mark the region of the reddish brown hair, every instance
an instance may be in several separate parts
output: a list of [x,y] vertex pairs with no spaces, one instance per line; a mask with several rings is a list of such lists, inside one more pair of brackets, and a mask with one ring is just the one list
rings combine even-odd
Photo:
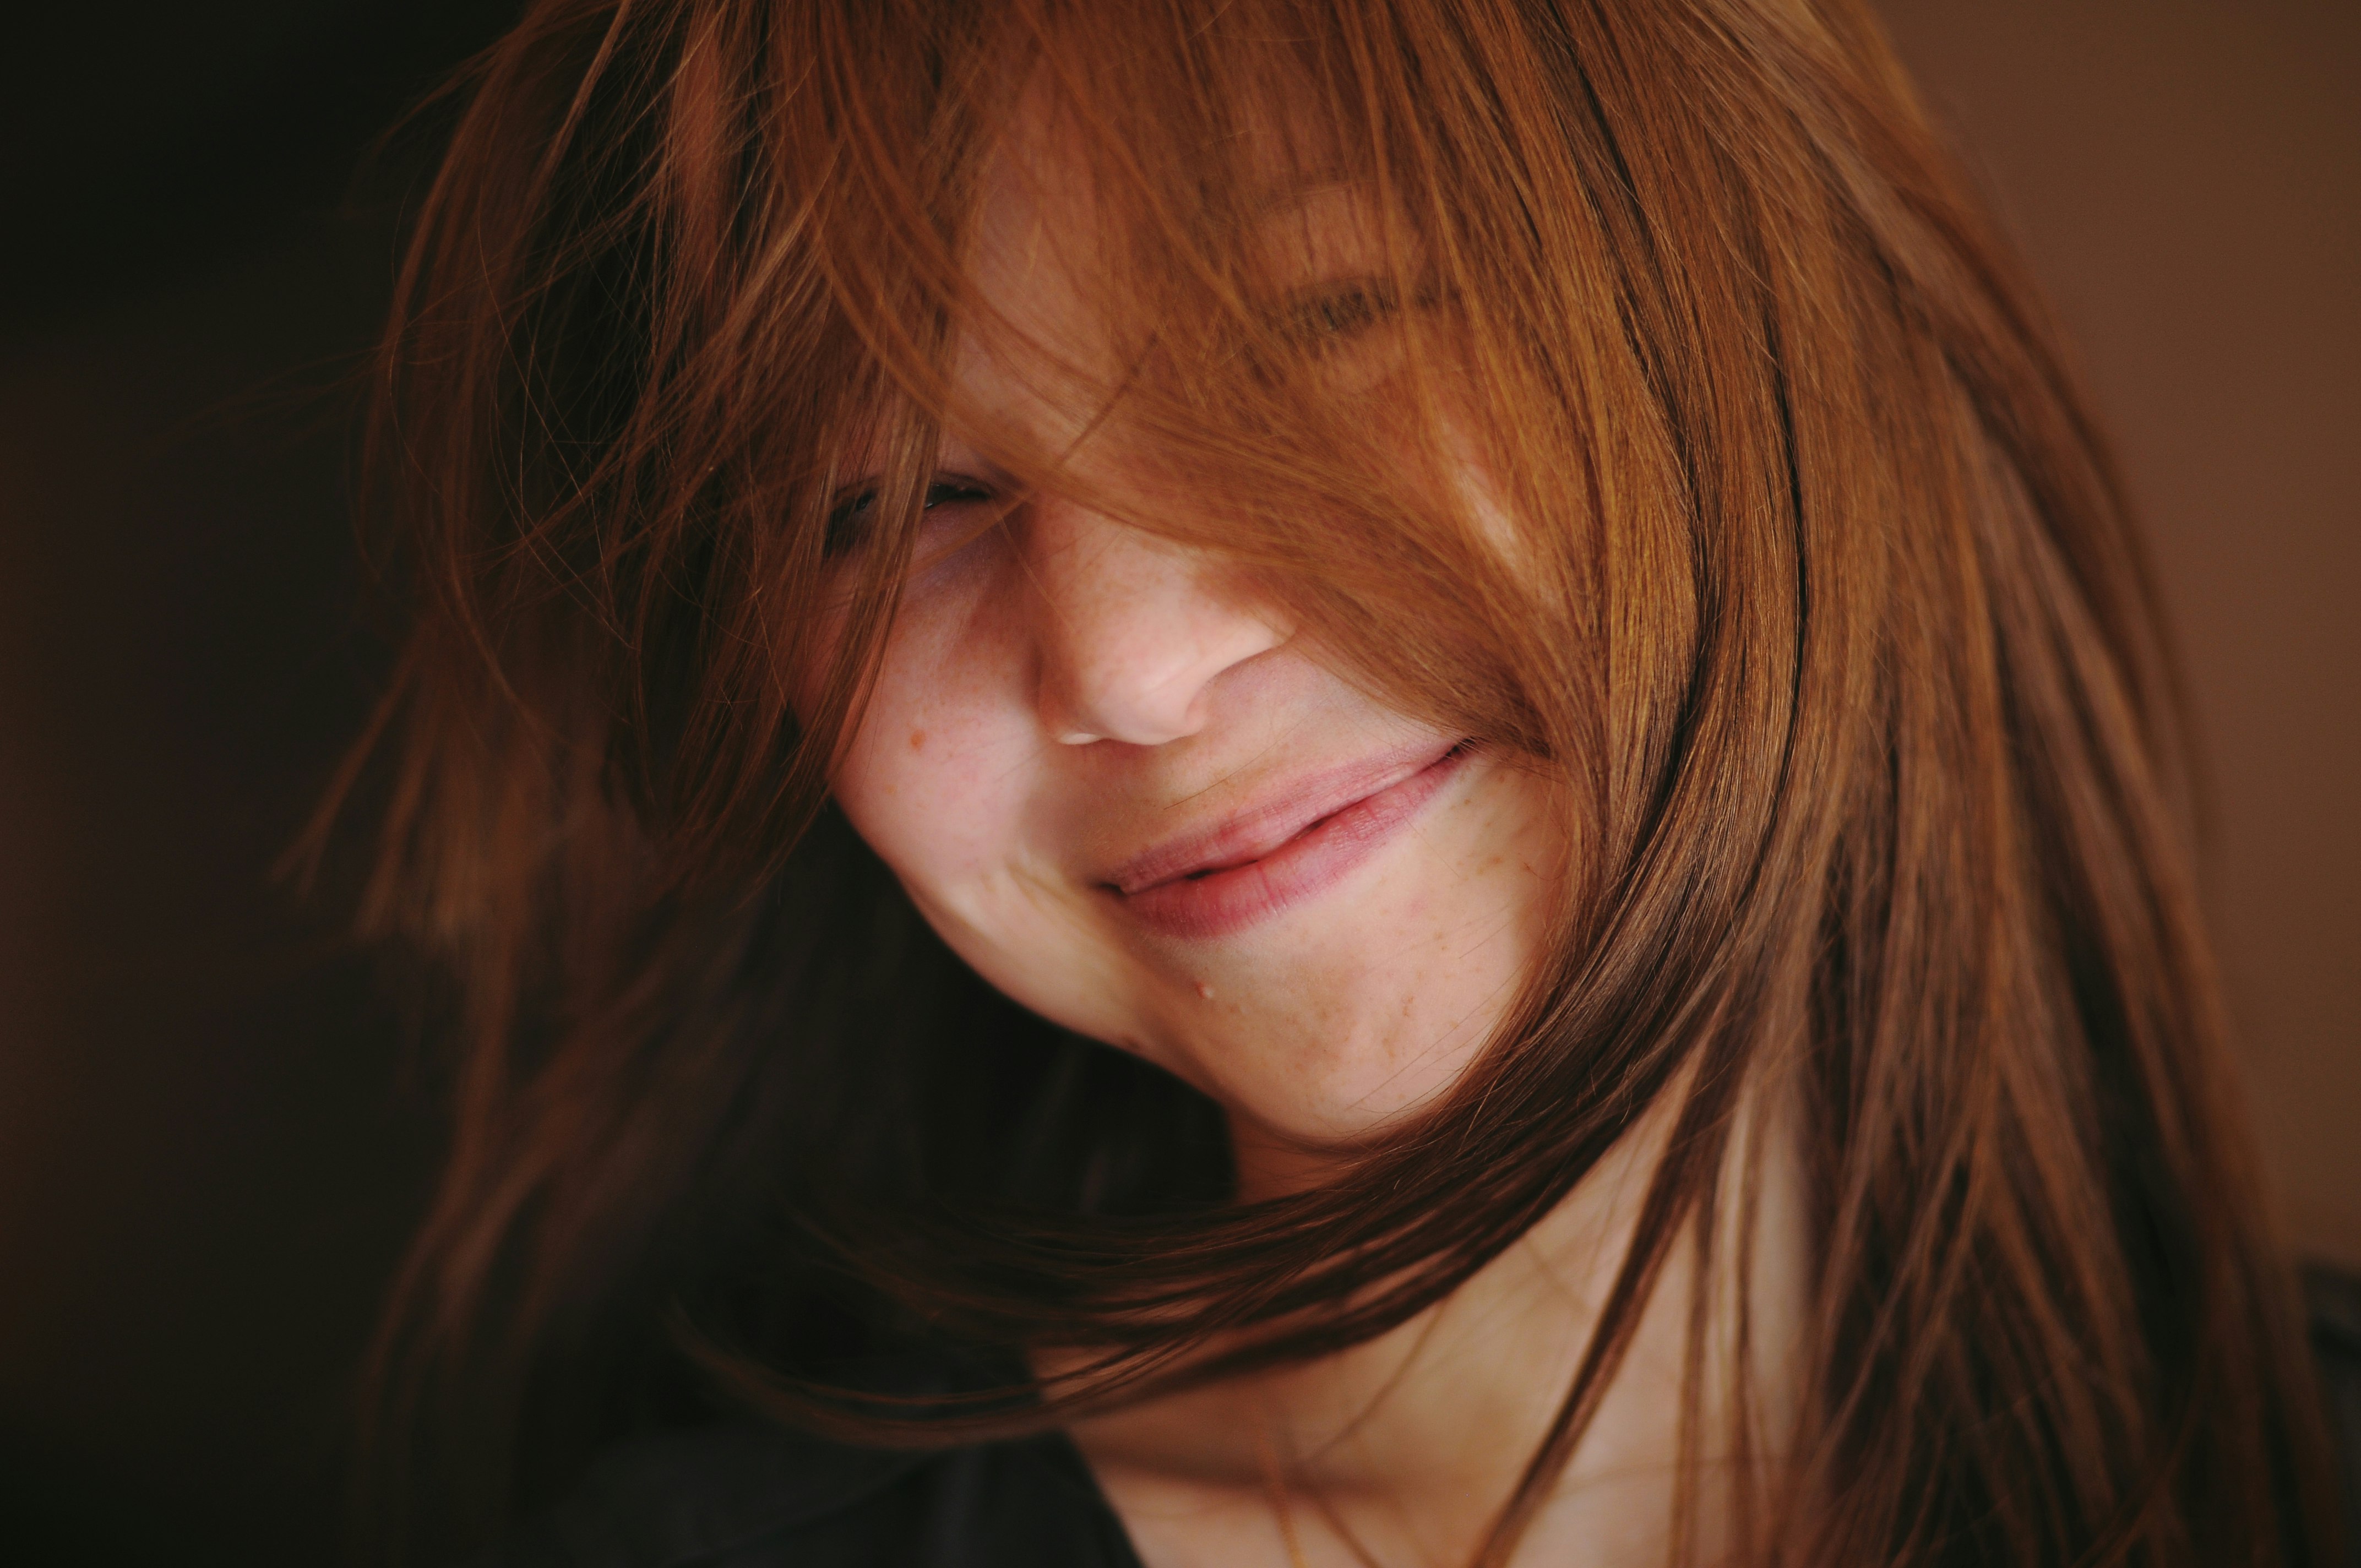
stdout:
[[[880,1431],[811,1392],[839,1357],[911,1329],[980,1346],[1062,1343],[1102,1352],[1097,1371],[1003,1427],[1342,1347],[1438,1301],[1548,1212],[1652,1103],[1679,1096],[1640,1234],[1562,1416],[1480,1555],[1500,1563],[1587,1420],[1673,1247],[1714,1258],[1740,1107],[1767,1094],[1795,1104],[1813,1223],[1806,1408],[1746,1513],[1741,1555],[1784,1563],[2327,1563],[2317,1420],[2224,1083],[2218,1011],[2190,886],[2176,705],[2120,487],[2030,296],[1936,146],[1882,38],[1853,0],[544,0],[466,78],[447,157],[421,212],[386,346],[378,456],[410,569],[418,628],[355,778],[380,776],[389,805],[368,925],[413,940],[452,977],[456,1132],[446,1178],[392,1305],[381,1365],[390,1429],[441,1431],[445,1465],[528,1497],[684,1376],[670,1321],[731,1336],[722,1380],[796,1420]],[[939,426],[956,423],[1038,487],[1071,478],[950,396],[943,356],[961,333],[1030,348],[980,312],[961,273],[980,174],[1019,99],[1046,104],[1098,199],[1086,244],[1126,378],[1091,395],[1191,501],[1131,521],[1230,555],[1294,605],[1355,679],[1546,770],[1578,850],[1552,956],[1489,1051],[1444,1101],[1374,1142],[1334,1187],[1269,1205],[1231,1207],[1213,1107],[1150,1069],[1026,1016],[960,971],[825,803],[826,782],[891,617]],[[1352,190],[1375,235],[1345,313],[1381,311],[1386,422],[1249,235],[1277,181]],[[856,437],[887,455],[873,547],[832,565],[827,520]],[[1437,476],[1467,439],[1517,531],[1506,548]]]

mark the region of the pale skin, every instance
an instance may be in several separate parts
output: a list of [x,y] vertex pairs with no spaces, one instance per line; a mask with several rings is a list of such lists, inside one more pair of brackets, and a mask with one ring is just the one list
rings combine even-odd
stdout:
[[[1444,765],[1411,816],[1331,881],[1232,928],[1181,934],[1141,918],[1115,883],[1141,858],[1285,808],[1324,777],[1431,757],[1460,740],[1406,718],[1339,674],[1276,600],[1211,560],[1057,493],[1019,493],[954,432],[936,456],[942,488],[861,725],[833,784],[840,807],[943,938],[986,980],[1040,1015],[1164,1067],[1217,1101],[1230,1120],[1243,1199],[1314,1183],[1346,1146],[1433,1101],[1486,1044],[1534,965],[1568,849],[1535,775],[1479,750]],[[1440,1307],[1380,1340],[1321,1362],[1151,1403],[1082,1423],[1072,1434],[1148,1567],[1463,1563],[1527,1463],[1564,1394],[1624,1245],[1665,1124],[1662,1106],[1546,1222]],[[1686,1292],[1676,1278],[1647,1315],[1631,1360],[1515,1561],[1609,1564],[1662,1560],[1672,1490]],[[1088,232],[1087,195],[1037,119],[997,163],[970,266],[979,299],[1073,365],[1104,361],[1087,293],[1054,236]],[[959,400],[1071,462],[1102,498],[1141,482],[1118,434],[1092,432],[1054,384],[969,345],[955,358]],[[1308,266],[1338,266],[1341,243],[1307,247]],[[973,512],[988,504],[1005,520],[977,533]]]

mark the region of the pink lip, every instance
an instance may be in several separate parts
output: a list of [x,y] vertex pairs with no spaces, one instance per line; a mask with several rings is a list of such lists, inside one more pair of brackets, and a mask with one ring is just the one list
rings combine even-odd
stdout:
[[1464,741],[1391,755],[1371,763],[1301,782],[1276,800],[1254,806],[1213,830],[1162,845],[1119,868],[1104,884],[1129,914],[1159,936],[1208,940],[1241,930],[1333,885],[1414,818],[1468,754]]

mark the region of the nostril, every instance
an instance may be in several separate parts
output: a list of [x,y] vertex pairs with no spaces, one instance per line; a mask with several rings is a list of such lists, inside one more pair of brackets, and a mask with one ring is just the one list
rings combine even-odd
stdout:
[[1288,639],[1259,605],[1239,598],[1193,552],[1071,507],[1038,508],[1035,518],[1037,698],[1044,729],[1059,744],[1082,747],[1104,740],[1145,746],[1163,745],[1196,734],[1211,720],[1209,689],[1228,670]]
[[1063,745],[1086,745],[1103,740],[1140,746],[1162,745],[1193,735],[1204,727],[1208,711],[1202,689],[1234,661],[1210,656],[1198,640],[1167,639],[1143,649],[1136,640],[1110,638],[1110,642],[1132,644],[1113,650],[1118,656],[1091,660],[1084,668],[1045,669],[1042,711],[1053,737]]

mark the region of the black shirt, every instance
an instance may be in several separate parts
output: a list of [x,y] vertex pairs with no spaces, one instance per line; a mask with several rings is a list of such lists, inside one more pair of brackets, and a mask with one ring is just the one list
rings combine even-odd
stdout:
[[486,1568],[1141,1568],[1122,1525],[1098,1489],[1080,1453],[1061,1433],[926,1454],[885,1453],[841,1448],[748,1421],[636,1439],[601,1459],[567,1502],[510,1541]]
[[[746,1420],[647,1436],[620,1446],[596,1464],[566,1502],[511,1539],[478,1568],[1142,1568],[1125,1530],[1072,1443],[1061,1434],[919,1454],[852,1450]],[[2312,1346],[2333,1428],[2342,1450],[2353,1546],[2361,1550],[2361,1281],[2317,1271],[2307,1277]]]

